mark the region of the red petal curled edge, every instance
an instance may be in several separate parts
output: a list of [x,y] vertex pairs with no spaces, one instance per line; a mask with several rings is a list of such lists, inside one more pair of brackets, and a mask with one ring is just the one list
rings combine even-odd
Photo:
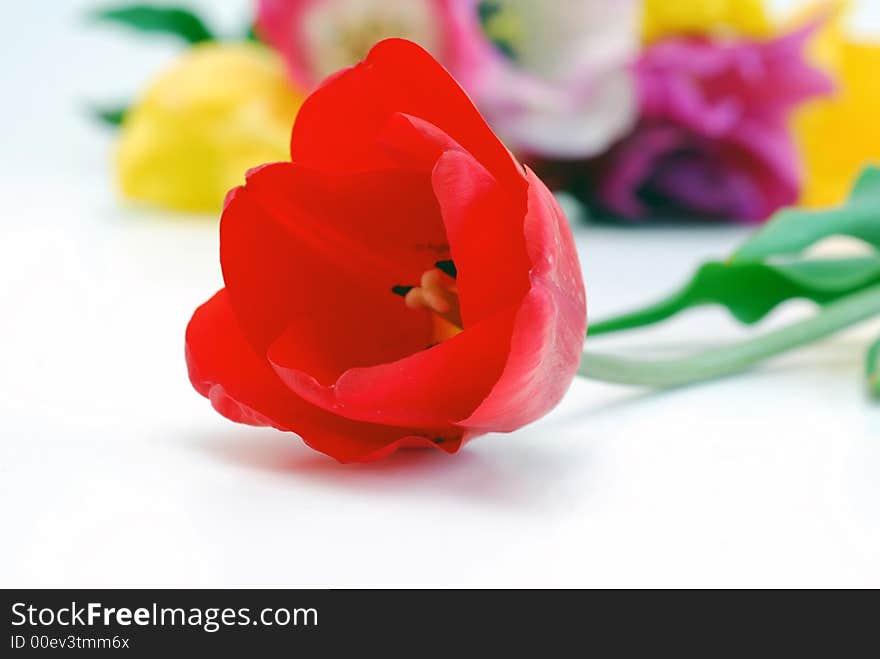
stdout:
[[502,375],[489,395],[472,415],[459,424],[465,428],[480,431],[510,432],[542,417],[559,403],[575,375],[581,358],[587,323],[586,296],[577,253],[568,221],[552,194],[534,173],[528,170],[529,190],[529,205],[525,223],[526,244],[532,264],[530,275],[531,287],[522,304],[515,322],[508,360]]
[[432,434],[401,428],[354,422],[318,409],[295,395],[281,382],[265,360],[258,357],[240,331],[225,290],[221,291],[196,310],[187,328],[186,337],[186,359],[191,382],[196,390],[209,399],[217,411],[233,421],[253,425],[269,425],[299,434],[309,446],[342,462],[367,462],[381,458],[403,446],[429,446],[451,453],[457,452],[463,443],[462,433],[449,429]]

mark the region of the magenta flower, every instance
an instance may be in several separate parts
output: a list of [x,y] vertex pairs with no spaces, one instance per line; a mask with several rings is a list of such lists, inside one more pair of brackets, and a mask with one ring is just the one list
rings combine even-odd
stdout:
[[647,49],[636,66],[642,111],[639,126],[607,156],[598,179],[597,194],[602,204],[618,215],[635,219],[668,214],[762,221],[779,208],[797,201],[801,183],[800,160],[789,130],[790,114],[802,103],[832,90],[831,79],[807,63],[802,53],[815,25],[771,41],[719,43],[695,38],[669,39]]

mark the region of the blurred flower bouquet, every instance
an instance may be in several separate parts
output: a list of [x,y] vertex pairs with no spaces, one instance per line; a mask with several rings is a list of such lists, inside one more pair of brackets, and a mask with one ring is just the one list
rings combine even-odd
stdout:
[[242,182],[246,169],[287,157],[290,127],[302,100],[329,75],[362,59],[378,40],[400,36],[424,46],[453,74],[506,145],[556,189],[576,194],[595,217],[643,221],[655,218],[763,221],[780,208],[802,200],[815,206],[841,202],[862,166],[880,151],[880,141],[871,121],[859,121],[880,104],[880,84],[870,63],[880,61],[880,48],[850,41],[842,27],[845,3],[820,3],[797,20],[773,22],[761,0],[559,0],[551,3],[528,0],[256,0],[252,24],[235,39],[219,39],[197,15],[183,9],[135,5],[99,10],[93,16],[146,33],[175,35],[190,47],[126,109],[101,115],[121,125],[116,159],[119,186],[125,197],[173,209],[216,213],[227,190]]

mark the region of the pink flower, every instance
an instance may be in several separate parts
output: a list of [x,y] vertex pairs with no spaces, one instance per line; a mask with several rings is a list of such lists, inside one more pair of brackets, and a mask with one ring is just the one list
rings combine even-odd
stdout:
[[450,3],[458,56],[455,74],[473,96],[485,117],[510,148],[530,155],[573,160],[599,154],[634,126],[637,116],[637,96],[631,66],[638,52],[638,2],[634,0],[556,0],[552,3],[529,0],[462,0]]
[[802,49],[814,30],[813,26],[767,42],[742,41],[722,44],[694,38],[669,39],[652,46],[642,56],[636,68],[643,114],[638,128],[611,152],[600,171],[597,196],[610,210],[625,217],[638,218],[667,213],[762,221],[779,208],[797,201],[801,183],[800,161],[788,128],[792,111],[809,99],[831,91],[831,80],[805,61]]
[[638,49],[638,0],[554,0],[553,4],[534,0],[259,0],[258,28],[261,34],[283,55],[296,82],[311,88],[333,71],[356,63],[376,41],[396,35],[417,42],[431,52],[465,87],[495,130],[511,149],[535,155],[573,159],[595,156],[632,128],[637,116],[636,85],[630,68]]
[[324,78],[363,59],[374,44],[388,37],[402,37],[420,44],[449,68],[456,62],[455,31],[451,24],[449,6],[458,4],[461,0],[258,0],[257,28],[261,35],[285,58],[292,76],[301,85],[309,89],[316,87]]

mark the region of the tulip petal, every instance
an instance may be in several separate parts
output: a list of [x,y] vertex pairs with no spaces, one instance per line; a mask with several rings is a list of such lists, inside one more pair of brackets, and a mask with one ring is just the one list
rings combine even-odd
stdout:
[[515,307],[496,315],[441,343],[397,361],[369,367],[349,369],[331,386],[323,385],[308,371],[300,369],[303,331],[295,322],[269,350],[268,359],[280,377],[290,389],[316,406],[347,418],[383,424],[425,427],[441,427],[468,416],[484,399],[504,368],[509,340],[516,311]]
[[253,425],[269,425],[298,433],[308,445],[343,462],[364,462],[378,459],[404,446],[433,446],[449,453],[455,453],[463,443],[462,434],[448,429],[428,436],[403,429],[351,421],[319,409],[293,394],[279,379],[266,362],[255,353],[242,334],[232,310],[227,291],[222,290],[195,312],[186,332],[186,356],[190,379],[197,391],[209,399],[216,410],[233,421]]
[[309,66],[308,45],[293,28],[303,22],[303,15],[317,0],[257,0],[257,29],[260,35],[267,42],[284,54],[287,65],[294,80],[305,88],[311,88],[315,83]]
[[526,242],[532,263],[530,278],[532,287],[523,302],[516,317],[506,366],[499,380],[489,395],[475,412],[459,424],[463,427],[475,430],[509,432],[536,420],[548,412],[561,400],[577,370],[586,331],[586,300],[578,257],[566,219],[553,196],[533,172],[528,171],[529,187],[529,210],[525,223]]
[[249,341],[261,355],[296,317],[310,330],[301,338],[310,373],[328,382],[350,367],[393,361],[425,347],[434,335],[430,314],[412,312],[390,291],[393,286],[417,281],[423,271],[446,252],[444,231],[436,210],[433,232],[431,218],[433,194],[421,179],[402,171],[389,178],[377,172],[327,179],[288,163],[265,166],[249,176],[247,185],[232,194],[221,221],[221,261],[230,299]]
[[448,135],[432,124],[418,117],[397,113],[390,118],[379,135],[379,142],[400,165],[430,174],[434,194],[440,207],[452,258],[456,265],[462,316],[466,328],[518,303],[528,289],[529,260],[525,249],[522,222],[527,206],[527,184],[524,176],[513,187],[503,188],[495,177]]
[[389,39],[381,42],[372,49],[365,61],[332,77],[310,96],[300,110],[291,137],[291,154],[293,162],[333,171],[354,171],[385,167],[393,162],[389,155],[376,147],[376,140],[391,115],[399,112],[422,118],[441,129],[506,184],[522,178],[522,171],[510,153],[492,132],[470,99],[448,72],[419,45],[400,39]]
[[457,151],[448,151],[439,158],[432,175],[434,192],[440,205],[452,256],[458,271],[457,277],[463,322],[467,327],[519,302],[528,290],[530,261],[526,251],[523,222],[526,206],[525,186],[503,189],[496,179],[469,154]]
[[447,134],[438,127],[423,119],[403,113],[397,112],[391,115],[377,135],[377,144],[401,166],[430,174],[440,157],[447,151],[457,151],[464,152],[464,149]]

